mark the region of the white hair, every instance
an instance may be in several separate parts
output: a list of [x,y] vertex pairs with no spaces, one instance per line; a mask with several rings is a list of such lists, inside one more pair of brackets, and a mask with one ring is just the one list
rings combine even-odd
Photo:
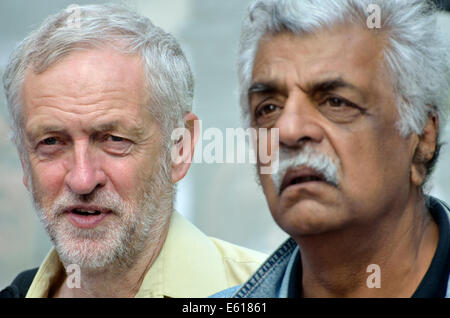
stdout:
[[161,126],[162,139],[161,144],[168,149],[171,131],[175,128],[183,125],[183,116],[192,109],[194,84],[192,72],[186,58],[174,37],[153,24],[147,17],[142,16],[122,5],[114,4],[104,4],[102,5],[72,6],[46,19],[41,26],[26,37],[15,49],[11,55],[3,77],[3,82],[6,95],[8,108],[12,122],[12,138],[18,149],[19,153],[23,153],[23,112],[22,91],[26,70],[30,68],[38,74],[43,72],[72,52],[82,49],[100,48],[105,46],[112,47],[126,54],[138,54],[142,60],[149,99],[147,103],[148,109]]
[[290,32],[300,36],[311,33],[323,28],[330,28],[339,24],[356,24],[367,29],[368,5],[377,4],[381,10],[381,28],[375,32],[386,33],[388,41],[384,51],[384,59],[391,78],[391,83],[396,93],[399,118],[397,126],[401,135],[406,136],[412,132],[420,134],[424,128],[429,112],[435,113],[438,117],[441,131],[444,127],[449,100],[450,73],[449,68],[448,47],[440,36],[436,22],[436,10],[432,3],[424,0],[261,0],[256,0],[251,5],[243,23],[238,62],[238,70],[240,85],[240,100],[244,119],[248,127],[250,120],[248,94],[254,60],[260,40],[266,34],[272,35],[284,32]]

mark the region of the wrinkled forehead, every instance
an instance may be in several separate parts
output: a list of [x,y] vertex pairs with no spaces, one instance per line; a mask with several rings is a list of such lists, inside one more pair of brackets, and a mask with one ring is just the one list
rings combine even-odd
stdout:
[[144,79],[141,58],[137,55],[124,54],[116,50],[108,48],[101,49],[86,49],[74,51],[50,66],[43,72],[36,72],[32,66],[28,68],[25,75],[25,87],[37,87],[41,89],[52,88],[60,88],[64,82],[66,88],[74,92],[82,92],[90,89],[94,90],[101,86],[106,88],[111,86],[118,85],[140,88],[143,87]]
[[136,56],[126,55],[113,51],[100,51],[90,50],[72,53],[40,74],[36,74],[32,69],[27,70],[23,89],[24,93],[24,121],[23,126],[28,136],[37,136],[46,131],[66,131],[72,127],[81,127],[87,131],[124,130],[136,137],[143,135],[144,128],[148,126],[154,126],[154,118],[147,110],[146,104],[147,98],[140,58]]
[[333,78],[341,78],[353,85],[368,90],[376,84],[380,88],[386,89],[393,93],[390,77],[384,59],[385,39],[381,36],[355,25],[342,24],[336,26],[332,29],[319,29],[312,33],[298,35],[291,32],[271,33],[266,34],[260,39],[253,64],[250,87],[257,82],[281,82],[289,74],[295,72],[297,84],[305,85],[310,82],[316,82]]
[[275,32],[277,33],[269,32],[260,37],[256,49],[254,61],[270,48],[272,52],[279,55],[295,53],[300,58],[307,56],[312,59],[317,58],[337,57],[336,62],[347,59],[359,63],[367,63],[371,60],[377,59],[381,62],[388,40],[386,35],[355,24],[341,23],[325,28],[318,28],[306,33],[296,33],[289,31]]
[[126,55],[111,49],[104,49],[100,50],[83,50],[72,53],[56,63],[43,72],[38,74],[31,68],[26,71],[23,89],[24,103],[27,108],[46,99],[64,98],[75,102],[81,105],[94,103],[100,100],[106,95],[125,95],[138,104],[143,104],[147,97],[141,59],[136,55]]

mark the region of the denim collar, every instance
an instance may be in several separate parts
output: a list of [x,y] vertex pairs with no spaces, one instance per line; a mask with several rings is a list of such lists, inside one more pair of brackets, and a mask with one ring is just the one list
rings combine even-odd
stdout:
[[286,242],[281,245],[265,262],[249,280],[235,293],[234,297],[239,298],[283,298],[287,297],[289,288],[289,278],[292,267],[295,260],[296,253],[298,253],[299,249],[295,241],[290,237]]

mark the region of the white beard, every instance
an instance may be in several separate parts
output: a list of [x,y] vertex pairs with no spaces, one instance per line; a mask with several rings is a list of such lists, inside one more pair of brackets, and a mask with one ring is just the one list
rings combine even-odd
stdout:
[[[116,192],[107,192],[101,189],[87,196],[81,197],[70,192],[66,192],[54,201],[49,208],[44,208],[42,202],[42,193],[36,192],[34,185],[32,189],[33,201],[39,217],[50,237],[62,262],[66,267],[71,264],[76,264],[85,271],[100,271],[111,265],[119,271],[132,266],[146,247],[158,240],[172,212],[174,187],[167,177],[167,173],[164,167],[160,166],[158,173],[149,180],[145,189],[136,192],[136,200],[125,201]],[[115,212],[105,219],[102,224],[93,229],[83,229],[74,227],[67,219],[63,212],[67,206],[75,205],[85,203],[102,207]]]

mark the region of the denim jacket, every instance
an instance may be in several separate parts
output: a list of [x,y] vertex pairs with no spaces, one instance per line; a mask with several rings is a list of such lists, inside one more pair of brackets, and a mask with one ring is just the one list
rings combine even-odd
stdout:
[[[288,298],[289,285],[289,281],[299,253],[299,248],[294,239],[290,238],[280,246],[260,267],[244,284],[233,287],[212,295],[213,298]],[[450,210],[445,203],[435,198],[427,197],[429,204],[439,205],[445,211],[450,223]],[[450,298],[450,276],[447,283],[446,298]]]

